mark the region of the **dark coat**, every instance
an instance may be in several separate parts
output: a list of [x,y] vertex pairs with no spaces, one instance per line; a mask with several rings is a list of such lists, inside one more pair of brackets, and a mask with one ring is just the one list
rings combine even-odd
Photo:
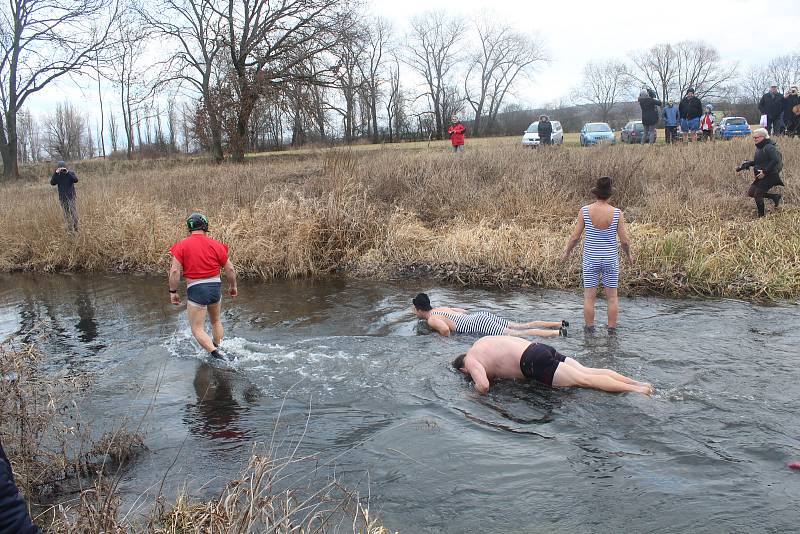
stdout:
[[78,178],[73,171],[68,171],[64,173],[54,172],[50,181],[50,185],[58,187],[59,200],[63,202],[74,200],[75,196],[75,192],[74,183],[78,183]]
[[764,172],[765,177],[754,182],[760,189],[767,190],[775,186],[784,185],[780,177],[780,173],[782,169],[782,156],[775,142],[771,139],[766,139],[756,144],[756,149],[754,157],[754,168],[757,173],[760,170]]
[[642,112],[642,123],[646,126],[653,126],[658,123],[659,117],[657,107],[662,105],[662,102],[651,96],[646,97],[639,97],[638,101]]
[[549,120],[545,121],[540,120],[538,124],[538,134],[540,139],[549,139],[552,135],[553,127],[552,129],[552,124]]
[[0,532],[4,533],[25,534],[35,534],[40,532],[31,519],[24,501],[21,497],[14,481],[11,465],[0,443]]
[[784,120],[789,121],[793,116],[797,117],[798,115],[794,113],[793,108],[798,105],[800,105],[800,95],[794,94],[784,98]]
[[703,109],[701,100],[695,96],[690,97],[686,96],[681,101],[679,105],[679,114],[681,119],[689,120],[699,118],[703,115]]
[[762,114],[766,114],[770,118],[778,118],[784,110],[784,97],[778,92],[775,93],[767,92],[762,97],[759,103],[758,107]]

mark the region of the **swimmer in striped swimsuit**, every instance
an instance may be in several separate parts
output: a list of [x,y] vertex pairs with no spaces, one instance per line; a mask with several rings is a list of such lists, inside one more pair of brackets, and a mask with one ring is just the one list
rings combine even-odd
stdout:
[[565,321],[558,322],[536,321],[525,323],[514,323],[488,312],[467,313],[466,309],[445,307],[432,308],[428,294],[420,293],[412,300],[414,307],[414,312],[418,318],[426,320],[429,327],[444,336],[448,336],[452,333],[461,333],[481,336],[492,335],[514,335],[519,336],[534,335],[544,337],[566,336],[569,323]]
[[590,205],[581,208],[575,228],[570,237],[562,257],[565,261],[584,235],[584,249],[582,266],[584,293],[584,309],[585,327],[588,332],[594,332],[595,304],[598,285],[602,283],[608,304],[608,325],[609,333],[615,333],[618,319],[618,290],[619,269],[618,240],[630,263],[634,260],[630,247],[630,240],[623,212],[608,203],[612,190],[612,179],[607,177],[601,177],[592,191],[598,200]]

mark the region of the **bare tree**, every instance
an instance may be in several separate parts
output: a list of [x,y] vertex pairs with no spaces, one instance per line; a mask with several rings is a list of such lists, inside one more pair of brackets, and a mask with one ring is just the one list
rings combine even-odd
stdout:
[[399,61],[395,56],[393,65],[389,67],[388,78],[389,88],[385,102],[388,130],[388,139],[389,143],[399,140],[399,132],[397,126],[398,120],[402,114],[402,90],[400,82],[400,70]]
[[612,59],[600,63],[590,62],[585,65],[582,86],[574,91],[575,100],[587,102],[593,105],[600,114],[603,122],[608,122],[609,116],[614,107],[629,89],[630,79],[627,68],[623,62]]
[[362,60],[359,64],[370,118],[372,134],[372,142],[376,144],[379,140],[378,133],[378,104],[380,99],[381,88],[385,81],[383,73],[385,58],[385,50],[388,46],[391,35],[391,24],[386,20],[381,18],[367,19],[364,45],[365,51],[362,55]]
[[[160,82],[165,83],[173,81],[183,82],[199,95],[205,115],[203,128],[208,130],[210,137],[209,148],[215,161],[223,162],[223,139],[220,109],[212,93],[219,82],[220,75],[219,71],[220,57],[224,49],[222,7],[218,6],[216,0],[158,0],[140,9],[140,13],[147,24],[162,38],[174,43],[173,52],[165,62],[165,76]],[[253,2],[260,5],[265,2]],[[227,0],[231,3],[235,0]]]
[[663,101],[668,101],[672,95],[677,95],[680,100],[682,89],[678,83],[678,65],[677,52],[671,44],[658,44],[648,49],[632,53],[631,58],[634,68],[629,71],[632,80],[641,86],[648,87],[660,92]]
[[762,66],[753,66],[743,75],[739,81],[738,86],[745,100],[753,104],[758,104],[762,96],[769,86],[771,78],[769,70]]
[[10,0],[0,5],[0,95],[2,120],[3,126],[0,130],[0,150],[6,179],[18,176],[17,149],[18,145],[17,114],[29,97],[65,75],[77,72],[93,63],[97,54],[104,50],[111,26],[117,14],[116,0]]
[[436,134],[438,138],[444,138],[445,126],[449,118],[444,111],[444,101],[453,70],[460,59],[459,42],[464,38],[465,24],[461,18],[451,18],[442,11],[436,11],[415,16],[411,21],[411,34],[407,37],[408,45],[406,63],[425,79],[426,90],[422,95],[427,97],[434,116]]
[[53,114],[46,118],[44,124],[47,134],[48,145],[47,150],[51,158],[56,158],[64,160],[80,159],[82,155],[82,144],[84,139],[85,121],[79,112],[69,103],[66,102],[58,105]]
[[345,142],[350,143],[357,135],[356,117],[359,100],[359,94],[365,81],[359,69],[362,62],[365,49],[364,37],[366,32],[354,31],[346,34],[332,50],[337,62],[337,67],[335,71],[335,88],[340,91],[344,107],[330,106],[342,116],[342,127]]
[[[224,41],[236,85],[234,93],[238,99],[234,110],[236,114],[236,127],[230,140],[232,157],[236,161],[243,161],[248,137],[248,124],[256,102],[263,95],[286,83],[288,77],[293,75],[296,66],[330,50],[349,34],[348,23],[355,20],[349,15],[350,3],[345,0],[284,0],[280,2],[255,2],[248,0],[227,0],[219,12],[224,21],[225,33]],[[311,84],[315,80],[304,80]]]
[[[784,93],[791,86],[800,80],[800,53],[793,53],[776,57],[771,60],[767,66],[766,71],[770,78],[768,85],[777,84],[779,92]],[[766,85],[763,90],[766,91]]]
[[112,111],[109,115],[109,121],[108,125],[110,142],[111,142],[112,154],[117,151],[118,147],[118,126],[115,115]]
[[494,22],[490,17],[476,21],[475,28],[478,38],[475,49],[471,54],[464,84],[466,99],[475,113],[473,131],[475,135],[481,135],[495,120],[505,98],[519,79],[531,72],[537,64],[543,62],[546,58],[542,44],[531,36],[516,31],[508,25]]
[[693,87],[697,96],[702,99],[709,98],[718,98],[729,95],[730,91],[729,85],[736,77],[737,63],[727,64],[723,62],[719,53],[715,48],[701,41],[681,41],[676,46],[676,82],[680,92],[683,93],[689,87]]

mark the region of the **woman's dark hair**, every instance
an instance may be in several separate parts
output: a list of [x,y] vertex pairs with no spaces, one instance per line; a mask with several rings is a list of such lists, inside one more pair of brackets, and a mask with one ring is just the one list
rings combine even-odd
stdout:
[[466,354],[462,354],[455,358],[452,363],[453,367],[457,370],[464,368],[464,360],[466,356]]
[[606,200],[612,196],[612,178],[604,176],[598,179],[595,186],[591,191],[598,199],[602,200]]

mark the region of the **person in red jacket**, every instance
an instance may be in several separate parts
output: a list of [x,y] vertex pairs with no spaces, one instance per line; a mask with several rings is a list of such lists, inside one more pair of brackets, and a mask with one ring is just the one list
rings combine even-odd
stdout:
[[[238,293],[235,269],[228,256],[228,246],[208,237],[208,219],[201,213],[191,213],[186,222],[190,236],[175,244],[170,250],[173,257],[169,275],[169,290],[171,303],[178,306],[182,303],[177,291],[181,273],[187,282],[187,313],[192,332],[196,340],[212,357],[219,358],[223,357],[218,348],[224,333],[220,317],[221,307],[221,285],[220,270],[224,269],[229,285],[229,295],[234,298]],[[212,324],[212,338],[205,330],[206,313]]]
[[448,133],[450,136],[454,152],[460,152],[464,150],[465,134],[466,127],[459,121],[458,116],[454,116],[451,118],[452,124],[448,129]]

